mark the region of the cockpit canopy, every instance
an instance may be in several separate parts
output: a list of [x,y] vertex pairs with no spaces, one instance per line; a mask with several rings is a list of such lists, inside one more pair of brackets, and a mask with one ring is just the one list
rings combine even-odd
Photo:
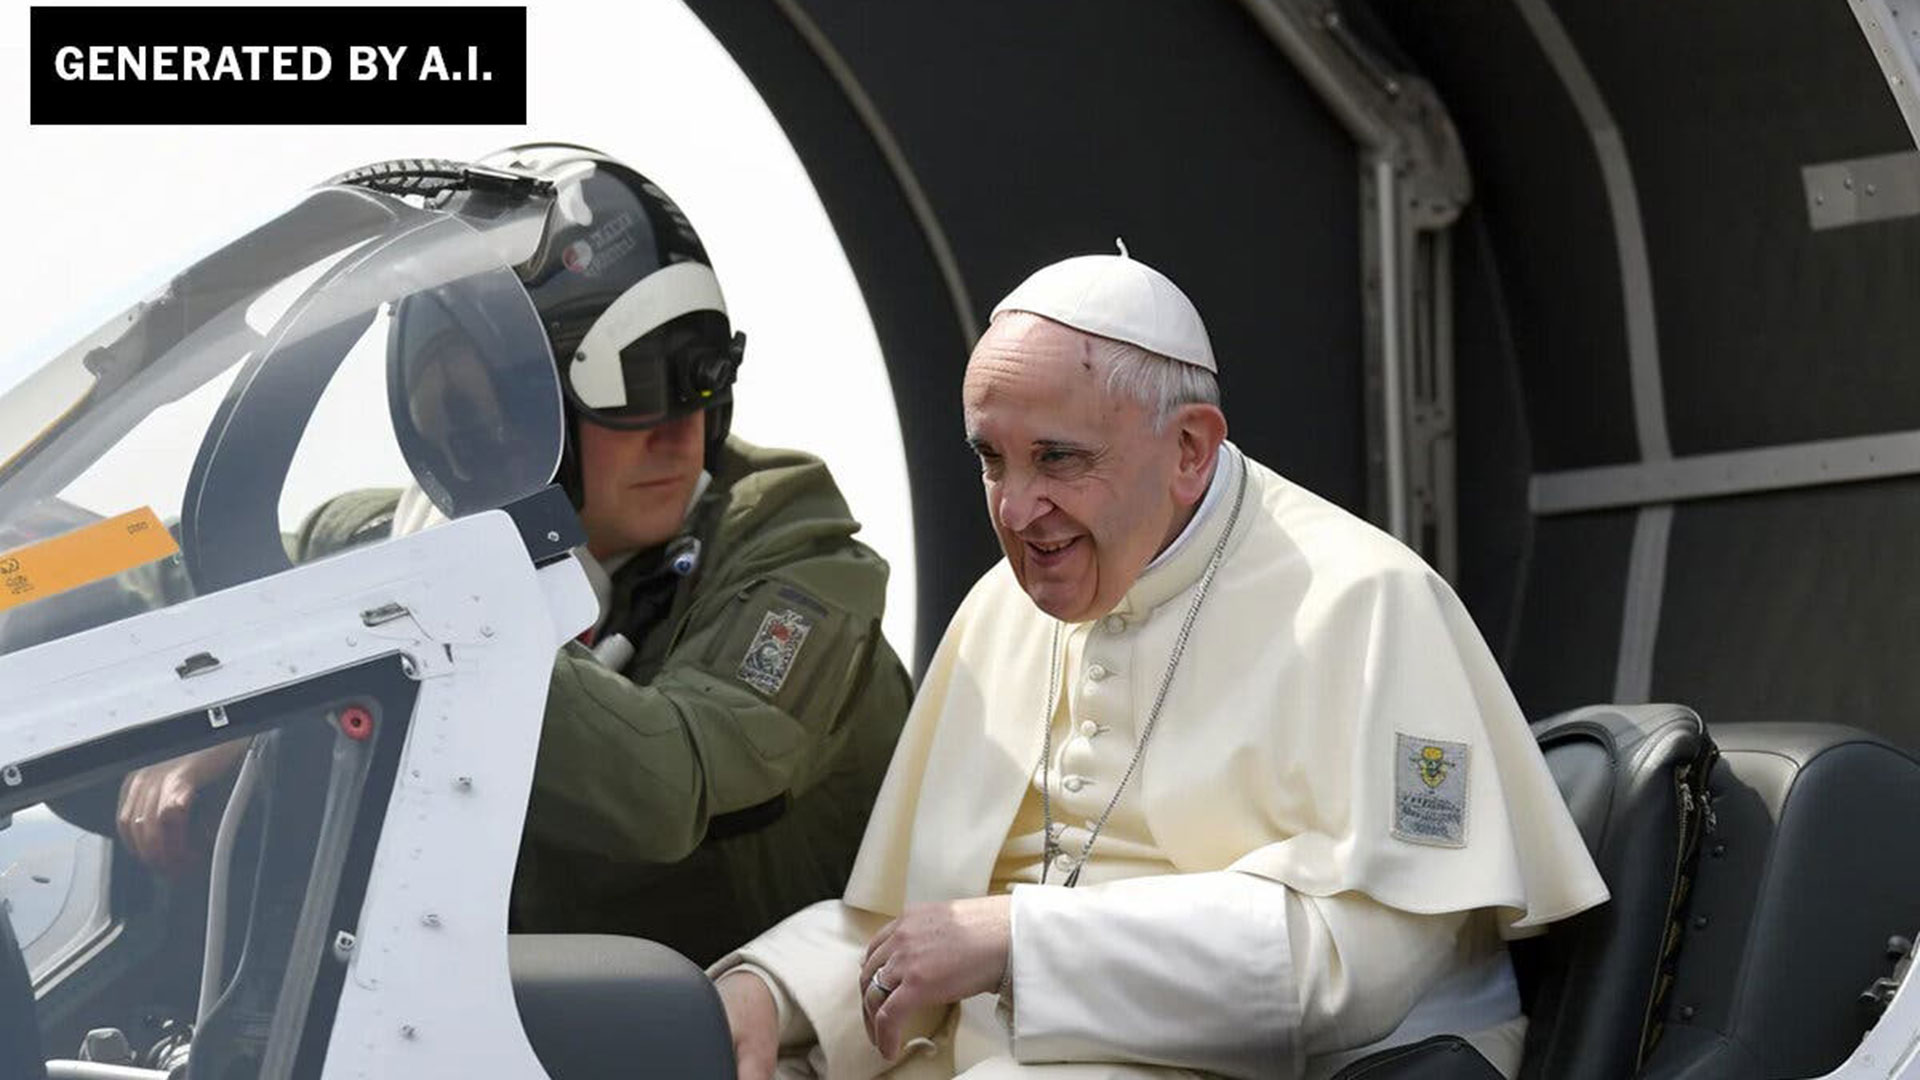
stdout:
[[7,595],[37,588],[29,578],[0,581],[0,654],[287,570],[292,537],[317,506],[346,491],[375,487],[407,488],[425,520],[462,516],[506,505],[548,484],[559,461],[564,439],[561,395],[547,336],[512,266],[536,246],[548,209],[544,197],[525,191],[427,204],[345,184],[314,189],[291,209],[179,273],[156,295],[109,320],[0,396],[0,554],[134,511],[151,510],[173,535],[179,554],[47,596]]

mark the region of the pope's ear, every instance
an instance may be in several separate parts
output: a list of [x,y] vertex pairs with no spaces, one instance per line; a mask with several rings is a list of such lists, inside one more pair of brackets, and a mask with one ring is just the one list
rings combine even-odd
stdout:
[[1227,424],[1223,413],[1217,406],[1201,403],[1190,403],[1180,407],[1168,424],[1177,438],[1178,457],[1174,485],[1174,495],[1184,505],[1194,505],[1205,493],[1219,449],[1227,435]]

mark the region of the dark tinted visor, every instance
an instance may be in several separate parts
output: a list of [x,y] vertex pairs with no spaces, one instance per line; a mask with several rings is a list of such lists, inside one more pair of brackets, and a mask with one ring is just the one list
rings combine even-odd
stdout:
[[744,335],[728,335],[728,321],[721,312],[700,311],[675,318],[645,334],[621,350],[620,357],[626,404],[616,407],[586,408],[574,397],[574,406],[595,423],[615,428],[643,428],[731,401],[731,389],[744,345]]

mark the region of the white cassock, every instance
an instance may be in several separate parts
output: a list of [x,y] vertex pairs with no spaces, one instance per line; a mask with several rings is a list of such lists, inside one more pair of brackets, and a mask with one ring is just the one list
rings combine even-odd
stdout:
[[[925,677],[876,804],[845,897],[802,910],[714,966],[715,975],[742,964],[769,979],[782,1012],[783,1074],[861,1080],[889,1070],[864,1035],[857,978],[871,935],[907,905],[1012,891],[1012,1015],[987,994],[917,1020],[918,1041],[893,1076],[1184,1076],[1183,1069],[1239,1077],[1325,1076],[1364,1052],[1445,1032],[1465,1035],[1510,1077],[1525,1028],[1504,943],[1606,900],[1607,893],[1496,663],[1450,587],[1399,542],[1226,446],[1194,520],[1106,618],[1065,627],[1049,775],[1060,848],[1043,886],[1039,763],[1056,622],[1033,606],[1003,561],[984,576],[957,611]],[[1245,479],[1243,506],[1147,747],[1072,890],[1061,886],[1132,757],[1187,612]]]

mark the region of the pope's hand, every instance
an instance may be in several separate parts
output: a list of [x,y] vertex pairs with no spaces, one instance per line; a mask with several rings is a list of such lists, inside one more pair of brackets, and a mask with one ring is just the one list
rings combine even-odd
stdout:
[[731,1031],[736,1058],[738,1080],[772,1080],[778,1053],[778,1011],[770,990],[761,978],[747,971],[734,971],[721,976],[716,985],[724,1006]]
[[860,991],[867,1032],[874,1045],[889,1060],[899,1054],[908,1017],[925,1007],[945,1005],[997,989],[1009,964],[1011,899],[1010,895],[915,905],[880,930],[869,945],[860,974]]
[[164,876],[179,876],[204,856],[216,820],[211,814],[195,819],[194,809],[204,792],[234,772],[250,743],[244,737],[136,770],[123,779],[116,818],[117,829],[122,840],[139,860]]

